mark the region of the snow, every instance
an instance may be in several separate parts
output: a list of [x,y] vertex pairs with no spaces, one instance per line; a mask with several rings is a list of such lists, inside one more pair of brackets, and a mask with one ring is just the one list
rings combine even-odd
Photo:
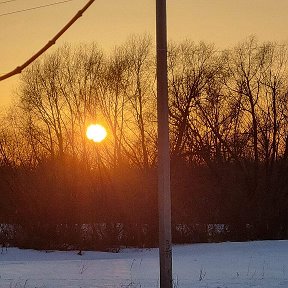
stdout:
[[[84,251],[82,256],[77,255],[77,251],[62,252],[58,251],[52,252],[29,250],[21,250],[17,248],[9,248],[0,254],[0,288],[83,288],[102,287],[106,288],[119,287],[140,287],[159,287],[159,270],[158,249],[124,249],[117,253]],[[232,287],[239,288],[253,287],[257,288],[288,287],[288,241],[255,241],[257,242],[231,243],[177,245],[173,246],[173,269],[174,287],[179,288],[228,288]]]

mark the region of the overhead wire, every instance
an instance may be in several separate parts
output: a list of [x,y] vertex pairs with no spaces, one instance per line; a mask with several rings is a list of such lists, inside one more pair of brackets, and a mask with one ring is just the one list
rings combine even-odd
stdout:
[[28,66],[33,62],[46,51],[53,45],[54,45],[59,38],[79,19],[88,8],[92,5],[95,0],[91,0],[87,2],[87,3],[82,9],[78,11],[75,15],[58,33],[43,47],[23,64],[17,67],[13,70],[12,71],[1,76],[0,77],[0,81],[4,80],[22,72],[22,70]]
[[[43,5],[33,7],[19,10],[9,12],[1,14],[0,13],[0,17],[6,16],[8,15],[21,13],[33,10],[44,8],[51,6],[62,4],[68,2],[75,1],[73,0],[62,0],[64,1],[60,1],[56,2]],[[2,4],[5,2],[0,2],[0,4]],[[12,1],[17,1],[15,0],[9,0]]]
[[5,0],[7,1],[2,1],[1,0],[0,5],[3,4],[9,3],[12,2],[19,1],[17,0]]

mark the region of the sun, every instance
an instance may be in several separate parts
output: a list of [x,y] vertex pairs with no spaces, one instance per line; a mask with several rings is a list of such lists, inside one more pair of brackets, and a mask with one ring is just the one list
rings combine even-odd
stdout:
[[105,128],[102,125],[98,124],[93,124],[87,127],[86,135],[89,140],[93,140],[93,141],[98,143],[103,141],[106,137],[107,136],[107,132]]

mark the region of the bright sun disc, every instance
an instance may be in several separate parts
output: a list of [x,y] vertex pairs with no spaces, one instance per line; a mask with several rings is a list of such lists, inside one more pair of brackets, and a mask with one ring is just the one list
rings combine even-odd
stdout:
[[89,140],[93,140],[95,142],[99,142],[103,141],[106,137],[107,136],[107,132],[105,128],[102,125],[98,124],[91,124],[87,129],[86,133],[87,137]]

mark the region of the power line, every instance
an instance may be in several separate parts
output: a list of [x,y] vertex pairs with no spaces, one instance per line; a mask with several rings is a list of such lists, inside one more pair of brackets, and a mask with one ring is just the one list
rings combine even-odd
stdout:
[[[63,0],[65,1],[61,1],[48,4],[44,5],[38,6],[33,7],[20,10],[18,10],[14,11],[1,14],[0,13],[0,17],[9,15],[14,14],[25,12],[38,9],[45,8],[51,6],[62,4],[64,3],[74,1],[72,0]],[[8,2],[15,1],[17,0],[8,0],[10,1],[0,2],[0,4],[2,4]]]
[[16,0],[8,0],[6,1],[1,1],[0,4],[5,4],[11,2],[18,1]]
[[74,17],[53,37],[46,45],[30,58],[23,64],[17,67],[13,70],[12,71],[1,76],[0,77],[0,81],[11,77],[22,72],[22,70],[26,68],[28,66],[33,62],[46,51],[53,45],[54,45],[59,38],[80,18],[83,14],[92,4],[95,0],[91,0],[87,2],[87,3],[82,9],[78,11]]

